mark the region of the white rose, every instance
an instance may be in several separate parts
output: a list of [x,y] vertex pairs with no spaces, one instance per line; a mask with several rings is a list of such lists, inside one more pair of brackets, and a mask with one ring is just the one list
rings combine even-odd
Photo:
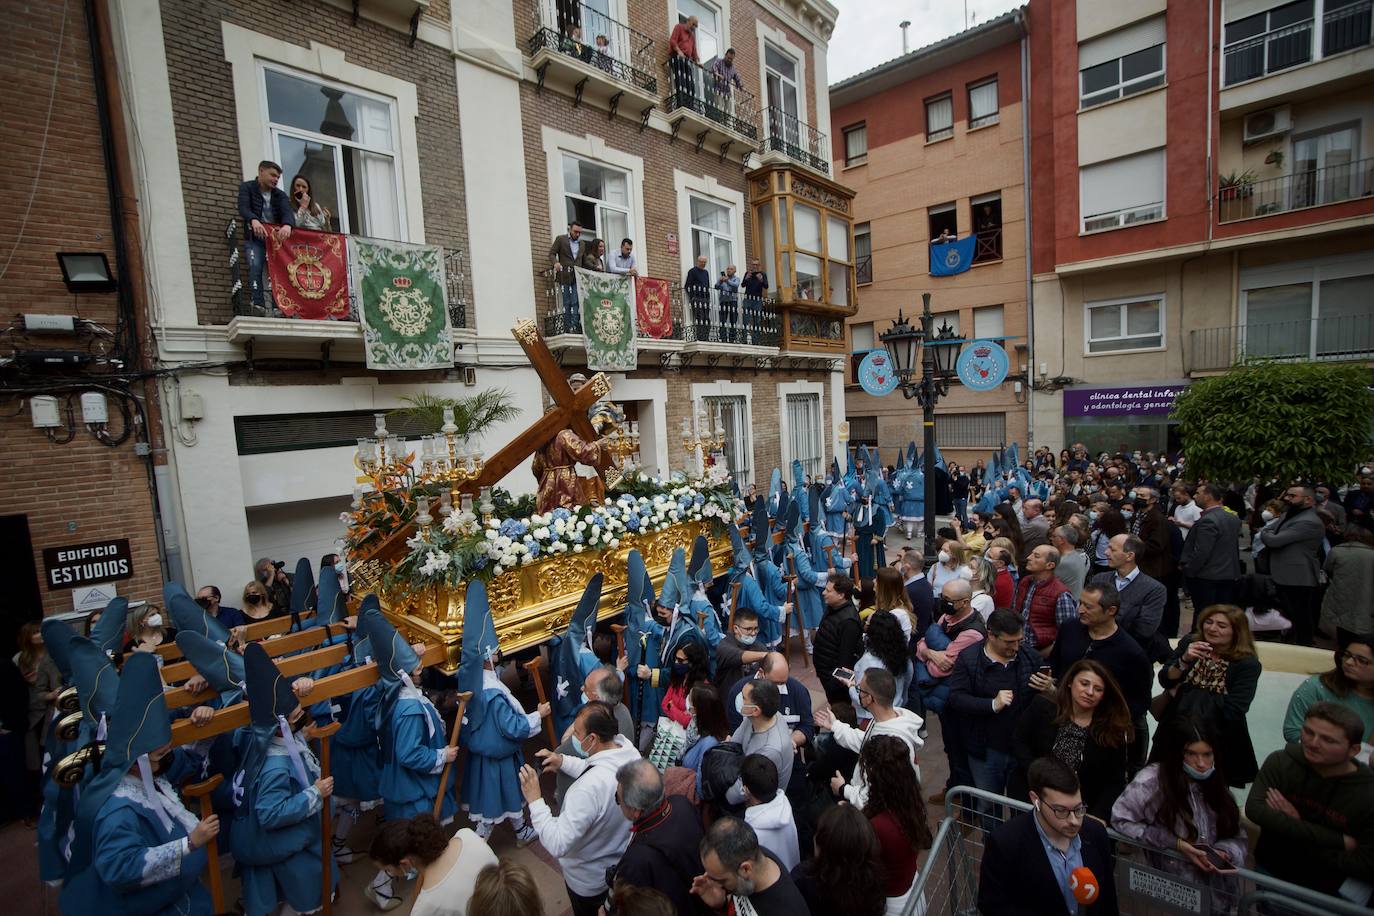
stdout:
[[588,526],[586,521],[579,520],[576,525],[576,531],[581,532],[586,530]]
[[573,553],[579,553],[583,552],[584,548],[582,544],[576,544],[573,548]]
[[495,541],[498,536],[496,531],[493,529],[488,529],[485,533],[486,539],[490,541]]
[[612,538],[609,543],[609,546],[614,549],[619,547],[620,542],[618,538]]

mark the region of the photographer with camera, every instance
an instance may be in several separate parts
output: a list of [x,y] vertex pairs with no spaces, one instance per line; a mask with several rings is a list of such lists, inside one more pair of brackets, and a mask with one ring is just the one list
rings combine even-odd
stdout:
[[267,591],[271,602],[273,616],[289,613],[292,586],[291,577],[283,571],[284,561],[275,561],[265,557],[258,560],[255,566],[255,579],[263,584]]

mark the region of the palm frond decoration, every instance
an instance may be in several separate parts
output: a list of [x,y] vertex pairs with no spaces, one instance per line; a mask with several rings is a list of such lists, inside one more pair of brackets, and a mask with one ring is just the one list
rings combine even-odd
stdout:
[[423,429],[423,434],[438,432],[443,424],[444,408],[453,408],[454,422],[458,429],[457,435],[462,438],[478,435],[491,425],[511,421],[518,417],[522,411],[514,404],[512,394],[507,389],[486,389],[470,397],[462,398],[447,398],[423,392],[412,398],[402,398],[410,406],[390,411],[389,416],[407,419]]

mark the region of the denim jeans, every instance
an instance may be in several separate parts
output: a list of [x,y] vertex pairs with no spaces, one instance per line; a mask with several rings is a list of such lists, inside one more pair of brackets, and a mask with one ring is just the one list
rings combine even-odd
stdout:
[[[1005,795],[1010,771],[1015,762],[1010,753],[985,748],[983,757],[968,756],[967,761],[976,788],[999,795]],[[989,830],[997,824],[992,819],[1004,820],[1000,805],[980,800],[977,806],[984,816],[984,829]]]
[[736,330],[735,326],[738,315],[738,309],[737,300],[727,299],[723,296],[720,301],[720,342],[736,343]]
[[254,237],[250,237],[244,241],[244,254],[248,272],[248,279],[252,306],[265,306],[265,294],[266,284],[265,280],[266,260],[265,241]]
[[563,285],[564,326],[563,333],[580,333],[581,329],[579,304],[577,300],[577,286],[575,282],[570,282]]
[[966,531],[969,525],[967,516],[968,498],[954,499],[954,513]]

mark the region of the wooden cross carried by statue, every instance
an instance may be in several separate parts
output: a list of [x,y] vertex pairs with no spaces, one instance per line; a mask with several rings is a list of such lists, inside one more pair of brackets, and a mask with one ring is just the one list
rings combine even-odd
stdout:
[[[573,470],[576,463],[588,464],[601,472],[616,473],[617,462],[589,418],[589,408],[610,394],[610,380],[604,373],[596,373],[585,384],[574,390],[532,321],[523,319],[511,330],[554,403],[543,416],[510,442],[490,456],[477,476],[459,486],[460,491],[476,495],[482,488],[495,485],[528,457],[535,456],[535,475],[540,478],[538,511],[543,512],[557,506],[584,502]],[[391,534],[366,556],[358,560],[396,561],[408,551],[406,541],[414,535],[413,521]]]

